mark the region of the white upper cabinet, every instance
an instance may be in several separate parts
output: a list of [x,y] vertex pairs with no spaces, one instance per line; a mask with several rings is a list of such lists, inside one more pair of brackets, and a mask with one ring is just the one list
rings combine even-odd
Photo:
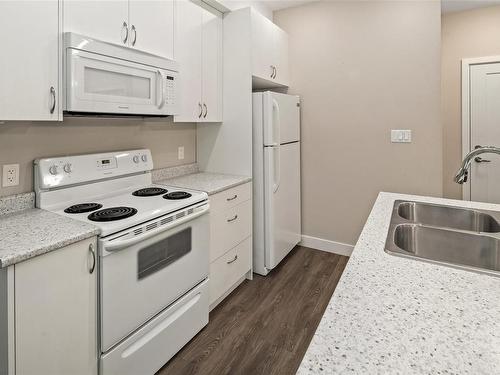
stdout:
[[64,0],[63,5],[64,32],[74,32],[82,35],[117,44],[127,44],[129,29],[129,23],[128,0],[111,0],[99,1],[77,0]]
[[289,82],[288,53],[288,35],[271,21],[252,9],[251,15],[252,54],[253,66],[253,76],[257,78],[258,86],[264,87],[281,86],[288,86]]
[[64,0],[63,4],[64,14],[64,31],[77,33],[104,41],[124,45],[168,58],[173,58],[174,18],[174,0],[110,0],[100,1],[78,0]]
[[221,16],[213,13],[207,10],[203,9],[203,17],[202,60],[202,96],[205,113],[204,111],[202,122],[222,122],[222,36],[223,29]]
[[60,103],[58,51],[59,43],[59,23],[58,0],[22,1],[13,0],[11,1],[0,1],[0,24],[6,34],[2,41],[2,51],[0,59],[0,120],[28,120],[33,121],[62,120],[62,115]]
[[178,0],[176,4],[176,30],[174,54],[174,59],[180,63],[180,102],[181,109],[179,115],[175,116],[175,122],[222,122],[222,15],[216,11],[210,11],[188,0]]
[[149,52],[153,54],[173,59],[174,29],[174,0],[130,0],[129,12],[130,28],[130,44],[135,48]]

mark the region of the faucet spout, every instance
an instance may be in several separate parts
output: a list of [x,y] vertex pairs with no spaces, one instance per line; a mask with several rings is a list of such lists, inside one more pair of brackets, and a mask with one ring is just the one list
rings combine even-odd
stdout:
[[500,155],[500,148],[492,146],[482,146],[475,149],[469,152],[465,157],[459,169],[454,177],[454,181],[459,184],[463,184],[463,183],[467,182],[468,178],[469,169],[472,161],[480,155],[484,153],[489,153],[496,154]]

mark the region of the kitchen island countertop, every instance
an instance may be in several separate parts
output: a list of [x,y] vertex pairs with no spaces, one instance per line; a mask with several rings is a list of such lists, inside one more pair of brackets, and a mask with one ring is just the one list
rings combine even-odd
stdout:
[[387,254],[384,249],[394,201],[398,199],[500,211],[500,205],[387,193],[380,193],[374,205],[345,270],[316,331],[298,371],[298,375],[347,373],[360,374],[491,374],[500,372],[500,278]]

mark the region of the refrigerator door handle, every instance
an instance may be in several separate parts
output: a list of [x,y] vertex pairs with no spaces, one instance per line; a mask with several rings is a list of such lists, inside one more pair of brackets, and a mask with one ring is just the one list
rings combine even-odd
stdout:
[[272,118],[273,120],[273,125],[272,123],[273,131],[274,143],[280,144],[281,143],[280,136],[280,110],[278,102],[273,98],[272,100],[273,114]]
[[275,194],[278,190],[280,185],[281,174],[280,165],[280,147],[279,145],[275,147],[273,147],[273,151],[275,155],[273,159],[274,164],[273,173],[273,191]]

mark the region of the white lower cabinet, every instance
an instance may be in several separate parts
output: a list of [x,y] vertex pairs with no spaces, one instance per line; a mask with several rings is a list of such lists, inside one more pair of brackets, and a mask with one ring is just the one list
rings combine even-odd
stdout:
[[90,375],[97,374],[98,363],[97,349],[97,269],[96,238],[91,238],[14,265],[15,305],[15,361],[16,375],[40,374],[61,375]]
[[252,270],[252,205],[251,194],[252,188],[251,183],[247,183],[221,192],[210,197],[211,240],[210,247],[210,308],[212,309],[226,297]]

